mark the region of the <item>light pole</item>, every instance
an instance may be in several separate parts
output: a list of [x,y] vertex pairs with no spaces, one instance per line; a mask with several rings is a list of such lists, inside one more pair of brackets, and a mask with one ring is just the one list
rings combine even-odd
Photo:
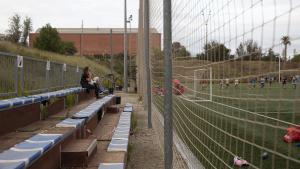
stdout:
[[[206,31],[205,36],[205,47],[207,45],[208,41],[208,24],[209,18],[211,14],[211,12],[210,10],[206,19],[203,9],[201,13],[202,14],[205,26],[205,33]],[[206,53],[205,54],[208,62],[208,57]]]
[[[130,14],[129,18],[128,18],[126,23],[129,23],[129,34],[127,38],[127,42],[129,47],[128,46],[130,52],[131,50],[130,42],[131,38],[131,21],[133,20],[133,16],[131,15]],[[132,57],[128,51],[129,55],[128,54],[129,62],[129,67],[128,74],[129,78],[128,81],[129,79],[129,83],[130,85],[131,77],[131,57]]]
[[124,92],[128,92],[128,66],[127,63],[128,65],[127,57],[128,51],[127,47],[128,49],[127,36],[127,0],[124,0]]

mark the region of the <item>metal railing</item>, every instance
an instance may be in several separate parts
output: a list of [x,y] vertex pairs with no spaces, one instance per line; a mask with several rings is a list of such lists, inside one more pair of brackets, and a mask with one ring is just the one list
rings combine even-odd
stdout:
[[0,52],[0,99],[2,99],[20,96],[25,96],[40,93],[52,91],[75,86],[79,86],[80,77],[81,73],[81,69],[77,66],[75,66],[49,61],[17,55],[15,54]]

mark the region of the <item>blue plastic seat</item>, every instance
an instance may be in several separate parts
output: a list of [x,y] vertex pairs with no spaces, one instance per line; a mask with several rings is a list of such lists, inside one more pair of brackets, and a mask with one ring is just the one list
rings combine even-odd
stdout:
[[125,106],[126,107],[132,107],[134,106],[130,103],[126,103]]
[[61,140],[62,138],[62,134],[38,134],[26,140],[27,142],[36,143],[51,142],[49,143],[55,144]]
[[42,96],[38,95],[33,95],[31,96],[27,96],[28,99],[32,99],[33,103],[36,103],[42,101]]
[[124,110],[122,111],[127,112],[132,112],[133,111],[133,107],[124,107]]
[[0,169],[25,169],[25,162],[21,161],[19,162],[0,162]]
[[39,99],[39,101],[49,100],[50,96],[47,94],[38,94],[36,95],[31,96],[29,97],[34,97]]
[[126,133],[127,134],[117,133],[113,135],[112,140],[114,139],[115,140],[128,140],[129,136],[129,132],[128,134]]
[[74,114],[72,117],[72,119],[88,119],[92,117],[95,113],[91,112],[87,113],[89,112],[83,113],[85,112],[81,112]]
[[124,167],[124,163],[100,163],[99,167],[97,168],[100,169],[124,169],[125,165]]
[[107,151],[110,152],[122,151],[127,152],[128,144],[128,140],[124,139],[112,139],[108,147]]
[[15,145],[12,149],[16,149],[27,150],[37,150],[41,151],[41,153],[45,152],[46,151],[52,147],[53,143],[49,141],[50,142],[37,142],[35,143],[31,142],[25,141]]
[[13,98],[11,99],[1,100],[1,102],[6,103],[10,104],[9,105],[9,107],[18,106],[25,104],[24,103],[23,99],[19,98]]
[[56,123],[56,127],[71,127],[78,128],[84,123],[85,119],[75,119],[69,118],[67,119],[66,119],[61,122],[57,124]]
[[41,155],[41,152],[37,150],[31,151],[20,151],[10,150],[6,150],[0,154],[0,163],[8,165],[6,164],[13,162],[24,162],[26,167],[31,164],[34,160],[38,159]]
[[6,109],[10,107],[11,106],[10,102],[9,102],[6,100],[0,100],[0,109]]

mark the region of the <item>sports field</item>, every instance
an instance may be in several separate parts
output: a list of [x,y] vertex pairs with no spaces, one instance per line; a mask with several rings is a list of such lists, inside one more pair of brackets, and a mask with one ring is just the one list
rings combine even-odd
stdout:
[[[270,87],[267,83],[263,89],[257,83],[255,88],[244,82],[236,87],[232,84],[227,87],[222,87],[218,84],[212,85],[212,101],[192,100],[189,95],[173,95],[173,111],[174,127],[179,135],[185,143],[206,168],[214,168],[218,169],[227,168],[233,168],[233,156],[239,156],[248,161],[251,165],[247,168],[280,169],[300,169],[300,147],[297,147],[295,143],[285,143],[282,138],[286,133],[287,127],[299,124],[300,120],[300,88],[299,83],[296,89],[293,88],[292,84],[288,83],[286,87],[282,88],[281,84],[274,83]],[[163,96],[155,95],[153,99],[156,106],[163,113]],[[197,96],[204,99],[209,94],[209,87],[206,87],[197,89]],[[193,89],[193,84],[186,84],[187,88]],[[265,151],[268,155],[263,159],[261,156]]]

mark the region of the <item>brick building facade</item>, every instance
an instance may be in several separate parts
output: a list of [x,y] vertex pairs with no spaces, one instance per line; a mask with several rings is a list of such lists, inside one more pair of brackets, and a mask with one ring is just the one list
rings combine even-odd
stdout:
[[[77,55],[91,56],[95,55],[110,54],[110,28],[56,28],[59,33],[60,37],[63,41],[69,42],[73,42],[77,50],[76,56]],[[112,28],[112,42],[113,54],[123,53],[124,47],[123,49],[124,29],[122,28]],[[128,52],[130,56],[136,56],[137,52],[137,47],[138,29],[132,27],[131,32],[128,28],[128,39],[129,43],[128,48]],[[155,30],[151,29],[152,36],[150,44],[151,46],[156,48],[161,49],[161,34]],[[32,48],[34,40],[35,40],[39,33],[40,29],[39,29],[34,33],[29,34],[29,44]]]

